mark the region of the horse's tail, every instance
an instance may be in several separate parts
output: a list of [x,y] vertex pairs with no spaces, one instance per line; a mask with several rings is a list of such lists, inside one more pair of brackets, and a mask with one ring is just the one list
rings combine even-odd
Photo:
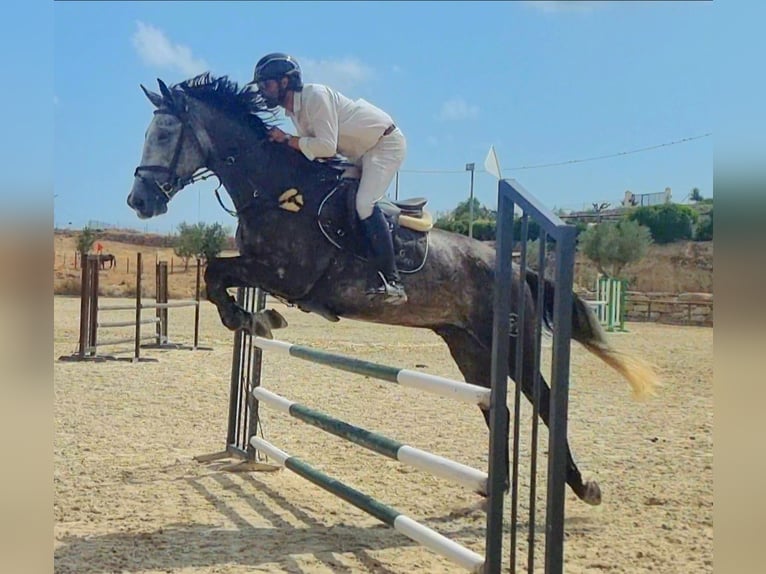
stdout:
[[[642,398],[655,393],[655,387],[660,384],[659,378],[650,364],[630,354],[612,347],[606,339],[606,335],[593,310],[580,296],[575,293],[573,298],[572,321],[572,337],[589,351],[598,357],[618,372],[630,383],[635,398]],[[544,319],[547,326],[552,325],[555,284],[544,278],[543,299]],[[537,305],[539,275],[528,270],[526,274],[526,280]]]

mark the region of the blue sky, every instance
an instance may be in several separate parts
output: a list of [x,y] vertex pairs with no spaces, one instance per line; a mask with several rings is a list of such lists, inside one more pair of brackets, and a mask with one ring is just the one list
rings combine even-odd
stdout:
[[[259,56],[272,51],[288,51],[301,61],[305,80],[326,83],[353,97],[365,97],[391,114],[407,136],[409,152],[399,177],[399,197],[426,196],[432,212],[449,210],[468,196],[470,179],[464,164],[474,161],[481,170],[490,145],[494,145],[504,176],[516,178],[548,207],[578,209],[603,200],[617,204],[628,189],[636,193],[659,192],[670,186],[675,200],[682,201],[695,186],[708,198],[713,194],[713,136],[608,159],[535,169],[521,167],[613,154],[713,133],[713,81],[715,6],[709,2],[520,2],[285,2],[56,2],[53,7],[54,224],[79,228],[90,220],[162,233],[172,232],[181,221],[221,222],[233,229],[235,221],[218,206],[209,181],[185,189],[174,199],[166,215],[140,222],[125,203],[153,109],[138,87],[141,83],[156,90],[156,77],[173,84],[206,70],[246,83]],[[483,204],[496,206],[496,180],[482,170],[475,175],[474,193]]]

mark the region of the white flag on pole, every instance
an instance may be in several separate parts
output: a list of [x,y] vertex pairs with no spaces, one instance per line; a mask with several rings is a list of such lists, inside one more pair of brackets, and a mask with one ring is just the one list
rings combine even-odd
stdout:
[[493,145],[491,145],[488,153],[485,160],[484,165],[487,172],[491,174],[497,178],[497,179],[501,179],[501,172],[499,162]]

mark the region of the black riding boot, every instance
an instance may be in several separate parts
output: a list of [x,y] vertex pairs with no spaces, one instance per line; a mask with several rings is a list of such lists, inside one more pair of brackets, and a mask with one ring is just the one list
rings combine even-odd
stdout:
[[371,287],[365,292],[371,295],[383,295],[385,301],[392,304],[401,304],[407,302],[407,297],[396,267],[393,241],[385,217],[376,205],[370,218],[361,220],[362,228],[368,240],[371,254],[371,261],[377,270],[383,284]]

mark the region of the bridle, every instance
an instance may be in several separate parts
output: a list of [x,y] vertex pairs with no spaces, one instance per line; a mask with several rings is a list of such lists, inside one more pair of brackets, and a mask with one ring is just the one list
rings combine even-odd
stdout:
[[[177,139],[171,161],[168,166],[158,165],[139,165],[134,172],[134,176],[150,186],[155,185],[158,191],[168,202],[182,189],[187,185],[210,178],[215,174],[207,167],[201,167],[187,178],[181,178],[176,174],[176,170],[184,140],[185,133],[188,127],[195,143],[203,153],[205,166],[212,156],[212,142],[202,126],[196,126],[189,114],[184,111],[178,111],[167,108],[154,110],[154,114],[166,114],[175,117],[181,124],[181,129]],[[162,179],[149,175],[153,173],[166,175],[168,177]]]
[[[168,94],[165,99],[166,104],[155,110],[153,114],[168,114],[179,120],[181,127],[175,146],[170,164],[166,166],[160,165],[138,165],[133,175],[158,192],[168,202],[186,186],[218,175],[211,168],[227,166],[232,166],[236,163],[238,155],[242,155],[246,150],[241,150],[235,155],[230,154],[225,157],[218,156],[214,145],[204,126],[194,114],[189,113],[186,101],[177,99]],[[184,140],[184,135],[188,128],[203,157],[203,166],[186,178],[182,178],[177,175],[176,170]],[[260,195],[255,189],[248,201],[233,210],[224,205],[219,193],[222,183],[219,177],[219,184],[214,191],[216,198],[223,209],[230,215],[237,217],[243,210],[251,208]],[[166,177],[156,177],[151,174],[162,174]]]

